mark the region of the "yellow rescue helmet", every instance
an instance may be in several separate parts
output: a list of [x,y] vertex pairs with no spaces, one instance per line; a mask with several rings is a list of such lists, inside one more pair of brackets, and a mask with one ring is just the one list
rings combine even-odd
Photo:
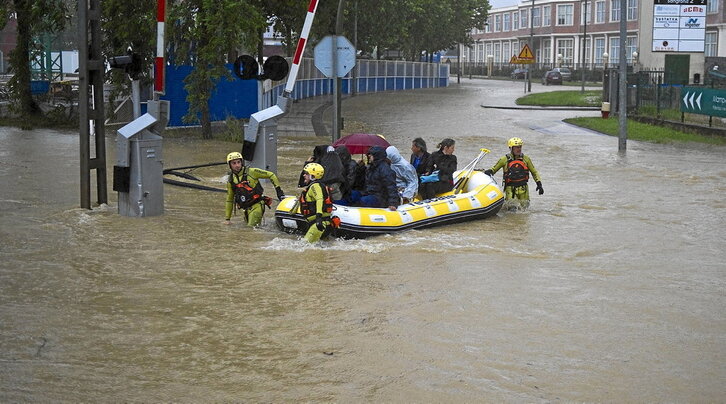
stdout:
[[323,176],[325,171],[323,166],[317,163],[309,163],[304,166],[304,167],[303,171],[309,174],[312,178],[317,179],[321,179]]
[[238,159],[243,159],[243,156],[238,152],[232,152],[228,154],[226,160],[228,164],[232,161]]
[[522,139],[517,137],[513,137],[508,140],[508,147],[511,148],[517,146],[523,146],[523,141]]

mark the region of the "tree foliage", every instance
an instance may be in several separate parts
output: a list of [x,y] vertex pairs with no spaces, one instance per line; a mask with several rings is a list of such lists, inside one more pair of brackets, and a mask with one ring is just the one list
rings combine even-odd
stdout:
[[[101,4],[102,10],[101,24],[103,33],[102,47],[105,58],[124,55],[130,50],[141,56],[143,66],[142,73],[139,78],[143,84],[151,83],[150,72],[155,54],[156,40],[156,1],[142,0],[102,0]],[[109,99],[116,99],[116,95],[124,95],[130,92],[130,80],[124,72],[115,68],[107,72],[107,78],[113,85]]]
[[63,0],[0,0],[0,12],[6,16],[14,16],[17,20],[17,43],[15,48],[10,54],[10,63],[13,75],[9,83],[12,94],[17,101],[17,109],[22,118],[37,114],[41,111],[31,95],[31,78],[30,63],[32,52],[40,51],[40,44],[35,43],[34,38],[43,33],[56,33],[62,30],[68,19],[68,12]]
[[167,20],[171,22],[169,29],[169,37],[173,45],[173,63],[178,64],[188,64],[196,67],[184,82],[188,95],[189,111],[185,118],[185,122],[201,122],[203,137],[207,138],[211,137],[211,125],[208,100],[209,101],[219,79],[231,77],[229,70],[225,68],[226,58],[231,45],[243,48],[254,49],[260,39],[257,33],[266,27],[266,21],[259,8],[249,1],[243,0],[179,0],[172,6]]

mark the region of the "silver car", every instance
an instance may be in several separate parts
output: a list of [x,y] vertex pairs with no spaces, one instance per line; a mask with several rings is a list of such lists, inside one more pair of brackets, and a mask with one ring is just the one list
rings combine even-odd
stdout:
[[563,81],[572,81],[572,73],[570,69],[566,67],[559,67],[551,69],[560,73]]

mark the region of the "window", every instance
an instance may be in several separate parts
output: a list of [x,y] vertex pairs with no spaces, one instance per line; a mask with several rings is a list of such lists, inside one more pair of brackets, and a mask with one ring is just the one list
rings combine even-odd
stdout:
[[487,22],[485,26],[485,33],[490,33],[491,31],[491,27],[488,21]]
[[497,63],[501,62],[501,44],[499,43],[495,43],[494,46],[494,62],[498,62]]
[[592,42],[591,38],[587,38],[585,41],[585,51],[584,49],[585,58],[584,62],[586,66],[590,65],[591,61],[591,50]]
[[504,59],[503,62],[508,62],[510,58],[510,42],[504,42],[503,45],[503,55]]
[[510,24],[510,20],[511,14],[509,13],[505,13],[503,16],[503,31],[510,31],[511,27]]
[[518,30],[519,28],[519,11],[512,13],[512,29],[514,30]]
[[533,26],[538,27],[539,27],[541,23],[540,20],[541,20],[540,16],[541,8],[537,7],[532,9],[532,22]]
[[552,59],[551,58],[551,40],[547,39],[542,41],[542,53],[543,55],[542,59],[543,63],[547,64],[551,63]]
[[627,0],[627,20],[637,20],[638,18],[638,0]]
[[[714,13],[718,12],[718,5],[720,1],[721,0],[708,0],[706,9],[707,13]],[[717,55],[712,55],[715,56]]]
[[514,41],[512,44],[512,54],[514,55],[518,55],[520,52],[520,45],[518,41]]
[[563,5],[557,5],[557,26],[568,25],[573,25],[573,10],[574,6],[571,4],[567,4]]
[[528,16],[529,10],[527,9],[524,9],[520,10],[520,23],[522,28],[524,28],[529,27],[528,20]]
[[635,36],[630,36],[626,37],[626,59],[628,63],[632,63],[633,59],[633,53],[637,51],[637,37]]
[[605,9],[605,1],[604,0],[595,2],[595,22],[598,23],[604,23],[606,14]]
[[586,1],[582,3],[581,8],[581,13],[580,24],[584,24],[586,22],[587,24],[591,24],[591,16],[592,12],[591,5]]
[[486,55],[492,55],[492,43],[490,42],[486,44]]
[[619,56],[620,44],[619,37],[611,37],[610,40],[609,63],[612,64],[618,64],[619,62]]
[[594,51],[595,65],[599,65],[603,64],[603,55],[605,52],[605,38],[599,37],[601,38],[595,38],[595,46]]
[[547,5],[549,6],[543,6],[543,19],[542,26],[550,26],[551,24],[551,6]]
[[501,30],[501,15],[499,14],[497,15],[495,15],[494,32],[500,32]]
[[557,39],[557,54],[562,54],[562,65],[565,66],[572,65],[574,58],[574,39]]
[[611,0],[611,16],[610,20],[611,22],[615,22],[620,21],[620,0]]
[[705,36],[705,56],[708,57],[717,56],[717,42],[718,32],[707,32]]

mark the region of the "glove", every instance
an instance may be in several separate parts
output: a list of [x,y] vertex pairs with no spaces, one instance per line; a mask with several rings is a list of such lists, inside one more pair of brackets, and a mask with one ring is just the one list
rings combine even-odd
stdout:
[[541,181],[537,181],[536,183],[537,185],[536,189],[540,195],[544,194],[544,189],[543,189]]
[[493,172],[491,169],[488,169],[484,171],[485,174],[489,176],[493,176],[494,173]]
[[321,214],[319,213],[317,213],[315,222],[316,226],[319,231],[324,231],[325,229],[325,227],[323,223],[323,219]]
[[281,201],[284,199],[285,195],[282,189],[278,186],[279,187],[275,187],[275,188],[277,195],[278,200]]

